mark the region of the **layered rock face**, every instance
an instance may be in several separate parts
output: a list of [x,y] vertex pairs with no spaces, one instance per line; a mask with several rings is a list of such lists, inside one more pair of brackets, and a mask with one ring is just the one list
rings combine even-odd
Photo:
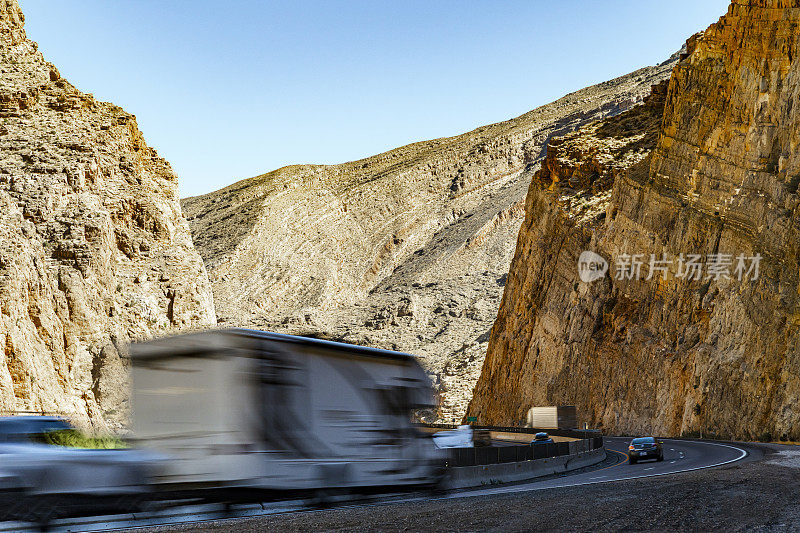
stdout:
[[[800,213],[798,209],[800,102],[800,1],[735,0],[719,22],[689,41],[689,53],[672,72],[656,149],[621,158],[610,137],[598,133],[631,114],[594,126],[555,144],[544,169],[532,182],[526,202],[526,215],[497,321],[493,327],[488,354],[469,411],[483,423],[518,424],[533,405],[576,404],[584,421],[616,432],[672,435],[701,432],[731,438],[800,438],[800,350],[798,332],[800,273]],[[609,274],[589,284],[578,276],[578,256],[589,249],[611,262]],[[641,254],[641,276],[631,275],[631,255]],[[651,120],[636,120],[630,126],[650,131]],[[587,212],[585,204],[603,205],[603,213]],[[702,272],[687,269],[691,259],[700,260]],[[614,178],[611,192],[603,189],[604,175]],[[651,253],[657,267],[649,280]]]
[[489,330],[494,321],[522,219],[525,194],[549,139],[640,104],[653,85],[667,78],[678,57],[666,62],[578,92],[510,121],[483,127],[464,135],[413,144],[363,160],[332,166],[291,166],[238,183],[211,194],[182,201],[195,242],[206,263],[213,285],[220,323],[311,335],[410,352],[419,355],[440,390],[442,402],[438,420],[461,419],[483,361]]
[[43,411],[63,413],[98,429],[116,428],[124,421],[127,411],[125,344],[130,340],[149,337],[186,327],[208,326],[215,323],[212,294],[202,260],[195,250],[177,198],[177,178],[165,161],[146,145],[133,116],[111,104],[99,102],[74,88],[37,50],[37,44],[25,38],[23,15],[15,0],[0,0],[0,249],[0,409],[11,411]]

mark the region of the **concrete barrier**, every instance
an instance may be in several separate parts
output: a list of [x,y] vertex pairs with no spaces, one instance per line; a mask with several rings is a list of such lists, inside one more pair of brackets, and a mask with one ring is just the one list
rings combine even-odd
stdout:
[[603,447],[592,451],[555,457],[519,462],[448,468],[448,488],[455,489],[502,483],[524,481],[548,475],[575,470],[602,462],[606,457],[606,452]]

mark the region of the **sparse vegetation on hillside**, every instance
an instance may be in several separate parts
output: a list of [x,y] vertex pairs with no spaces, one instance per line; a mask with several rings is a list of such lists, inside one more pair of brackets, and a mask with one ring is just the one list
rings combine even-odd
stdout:
[[53,431],[41,435],[38,441],[42,443],[73,448],[92,449],[121,449],[129,447],[121,438],[114,436],[92,436],[75,429],[69,429],[67,430]]

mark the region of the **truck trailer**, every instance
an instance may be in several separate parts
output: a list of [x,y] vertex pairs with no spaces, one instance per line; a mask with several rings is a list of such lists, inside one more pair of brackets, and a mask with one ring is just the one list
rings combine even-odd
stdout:
[[413,410],[433,407],[435,397],[429,379],[413,355],[325,340],[244,329],[230,329],[182,335],[134,344],[131,348],[133,375],[133,431],[138,445],[170,458],[152,482],[160,490],[250,494],[304,492],[339,490],[357,492],[396,488],[435,487],[443,474],[444,456],[435,447],[430,436],[418,431],[412,420]]
[[547,406],[545,407],[532,407],[527,414],[527,427],[542,429],[572,429],[577,428],[577,418],[575,406]]

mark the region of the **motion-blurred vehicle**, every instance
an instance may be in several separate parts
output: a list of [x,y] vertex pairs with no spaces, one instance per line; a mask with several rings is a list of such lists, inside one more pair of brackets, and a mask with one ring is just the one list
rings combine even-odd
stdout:
[[654,437],[640,437],[632,440],[629,446],[629,460],[630,464],[635,464],[642,459],[655,459],[662,462],[664,458],[662,443]]
[[0,416],[0,443],[17,442],[35,442],[37,438],[51,432],[70,430],[74,429],[72,425],[65,419],[57,416]]
[[419,431],[411,421],[414,410],[435,407],[435,395],[427,376],[413,355],[323,340],[244,329],[233,329],[184,335],[136,344],[131,347],[133,374],[133,427],[138,445],[171,457],[153,483],[163,493],[188,492],[216,501],[263,500],[333,492],[374,492],[388,489],[435,488],[444,473],[445,454],[437,450],[430,435]]
[[473,438],[473,428],[469,425],[460,425],[457,429],[438,432],[433,435],[434,443],[436,447],[441,449],[454,448],[469,448],[474,447]]
[[531,445],[548,444],[554,442],[552,438],[545,432],[539,432],[534,435],[534,439],[531,443]]
[[47,522],[69,508],[71,514],[85,508],[128,511],[136,508],[149,492],[148,479],[159,460],[153,454],[130,449],[96,450],[71,448],[47,444],[45,437],[48,432],[74,429],[66,420],[56,417],[33,416],[0,417],[0,499],[3,503],[0,507],[1,518]]

